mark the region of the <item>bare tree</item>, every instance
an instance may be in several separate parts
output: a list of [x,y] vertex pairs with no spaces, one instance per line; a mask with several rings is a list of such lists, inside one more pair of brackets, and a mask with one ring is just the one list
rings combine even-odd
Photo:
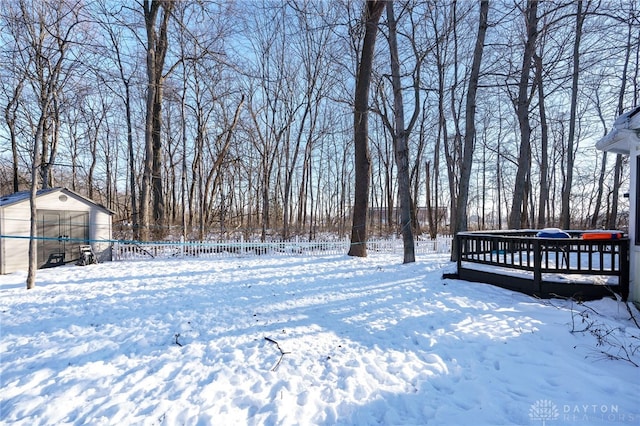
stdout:
[[586,13],[583,9],[583,0],[577,0],[576,6],[575,40],[573,46],[573,64],[570,114],[569,123],[569,130],[567,150],[567,161],[566,165],[567,173],[566,179],[563,183],[561,215],[561,227],[568,230],[571,227],[570,204],[574,170],[574,158],[575,154],[574,149],[577,115],[578,91],[580,64],[580,44],[583,30],[582,30]]
[[[458,195],[456,206],[456,213],[455,222],[453,226],[454,233],[467,230],[467,207],[472,166],[476,133],[475,125],[476,115],[476,98],[480,73],[480,68],[483,54],[485,38],[488,25],[488,16],[489,4],[488,0],[482,0],[480,4],[480,15],[478,23],[478,31],[474,50],[473,59],[469,80],[466,100],[465,131]],[[452,250],[452,260],[457,260],[457,241],[455,238]]]
[[[163,88],[165,80],[164,69],[165,60],[168,47],[168,22],[175,3],[167,0],[144,0],[143,6],[146,34],[146,47],[147,83],[146,106],[145,135],[145,153],[140,202],[140,223],[141,231],[140,235],[143,240],[148,240],[150,235],[150,200],[153,199],[153,214],[154,224],[157,228],[163,225],[164,217],[164,203],[161,178],[162,150],[161,136]],[[161,15],[158,23],[158,15]]]
[[[449,141],[448,116],[446,112],[446,91],[448,68],[450,62],[448,41],[450,36],[451,25],[456,25],[455,20],[447,17],[440,18],[440,8],[430,8],[428,15],[431,24],[435,44],[433,51],[435,61],[437,81],[437,132],[435,144],[433,151],[433,160],[426,163],[426,201],[430,235],[433,239],[439,231],[440,191],[441,151],[444,150],[448,183],[449,196],[451,203],[455,198],[456,187],[455,180],[455,166],[456,160],[449,150]],[[455,10],[456,2],[443,8]],[[426,114],[423,114],[422,129],[426,127]],[[450,219],[454,214],[454,209],[450,209]]]
[[[116,76],[106,75],[97,72],[98,76],[110,90],[116,96],[121,100],[124,107],[124,117],[126,125],[126,146],[128,170],[128,184],[130,193],[131,219],[133,235],[133,240],[138,240],[140,236],[139,231],[139,222],[136,171],[136,161],[134,141],[134,110],[132,88],[138,67],[137,62],[132,54],[127,54],[125,41],[126,37],[124,33],[128,28],[119,21],[123,17],[119,17],[114,13],[109,11],[105,7],[100,10],[99,23],[106,35],[105,52],[110,52],[116,71],[109,69]],[[120,82],[119,86],[113,80]],[[131,62],[131,67],[126,66]]]
[[[632,35],[632,31],[635,26],[631,19],[634,14],[629,14],[632,15],[627,23],[627,34],[624,52],[625,57],[621,79],[620,89],[618,93],[617,111],[617,115],[623,114],[624,110],[624,99],[627,88],[627,77],[629,70],[630,60],[633,42]],[[617,227],[619,195],[619,191],[621,184],[621,178],[623,163],[622,155],[616,154],[613,185],[612,192],[611,211],[606,224],[608,229],[614,229]],[[638,59],[636,56],[636,76],[637,74],[637,63]],[[637,100],[637,93],[634,93],[634,100]],[[637,15],[636,20],[637,23]]]
[[520,131],[520,146],[518,160],[518,166],[515,179],[511,212],[508,225],[510,229],[520,229],[523,223],[523,218],[526,218],[526,211],[522,209],[526,204],[527,178],[530,170],[531,156],[531,147],[530,143],[531,131],[529,116],[529,107],[530,103],[529,90],[530,71],[535,48],[538,31],[537,26],[538,18],[537,14],[538,0],[527,0],[526,7],[524,11],[526,30],[526,36],[516,104],[516,110]]
[[9,130],[9,134],[11,146],[12,158],[12,184],[14,193],[19,191],[19,172],[18,161],[19,163],[18,149],[17,130],[16,125],[18,104],[24,84],[24,76],[20,76],[20,79],[12,90],[9,90],[10,94],[6,105],[4,109],[4,115],[5,121]]
[[354,132],[355,166],[355,186],[352,229],[351,234],[351,244],[348,254],[351,256],[366,257],[367,221],[369,194],[369,184],[371,167],[368,143],[368,126],[369,92],[376,37],[378,29],[378,23],[385,6],[385,1],[379,0],[367,1],[362,18],[365,30],[360,60],[358,66],[354,103]]
[[[80,22],[79,14],[82,9],[78,3],[54,2],[35,4],[22,0],[17,3],[10,4],[5,17],[15,43],[19,47],[16,52],[19,56],[18,68],[34,99],[34,104],[30,111],[31,154],[30,218],[29,263],[26,285],[28,290],[35,286],[37,263],[37,212],[36,199],[40,178],[45,183],[49,182],[55,149],[48,150],[48,133],[53,125],[55,133],[59,127],[59,98],[66,81],[70,76],[68,61],[69,50],[74,41],[76,27]],[[47,161],[46,167],[43,167],[42,159]],[[45,158],[41,157],[47,153],[51,153]]]
[[541,56],[535,54],[534,58],[535,66],[535,79],[538,92],[538,103],[540,118],[540,141],[541,145],[540,160],[540,188],[538,210],[538,219],[537,224],[538,228],[545,228],[547,219],[546,212],[549,199],[548,166],[549,160],[548,148],[549,146],[548,123],[546,115],[543,76],[543,65]]
[[[485,44],[475,106],[471,86],[479,2],[397,1],[388,25],[396,27],[397,56],[377,55],[369,69],[375,90],[363,90],[371,99],[354,107],[352,84],[367,66],[359,67],[366,20],[377,2],[340,1],[335,3],[263,1],[256,14],[236,14],[238,2],[184,2],[149,0],[116,8],[99,2],[14,0],[0,10],[1,78],[0,188],[4,191],[24,189],[33,165],[43,185],[63,184],[115,207],[117,220],[133,221],[133,237],[139,239],[137,209],[147,206],[147,235],[153,225],[171,225],[182,220],[183,235],[208,235],[219,222],[221,234],[233,228],[247,237],[308,233],[310,240],[320,230],[352,234],[356,253],[376,228],[388,233],[406,227],[405,205],[409,205],[413,234],[426,230],[432,236],[458,228],[457,220],[467,220],[466,229],[504,226],[507,218],[516,227],[550,224],[623,227],[626,204],[616,199],[625,179],[623,158],[595,157],[580,143],[603,131],[599,124],[638,100],[637,4],[612,5],[595,1],[527,2],[498,1],[491,9],[492,23]],[[58,44],[79,10],[96,13],[76,28],[78,32],[101,30],[91,42],[71,36],[55,88],[48,98],[36,161],[32,160],[41,107],[34,51],[27,37],[40,12],[45,19],[44,43],[53,68]],[[152,79],[140,60],[146,53],[156,67],[164,49],[166,61]],[[404,153],[409,157],[409,197],[404,196]],[[410,125],[417,110],[414,131],[393,113],[402,112]],[[126,184],[127,195],[118,198],[118,188]],[[470,120],[473,108],[480,119]],[[243,109],[237,109],[245,93]]]
[[394,150],[397,167],[398,190],[400,195],[400,220],[401,232],[403,237],[404,255],[403,263],[410,263],[415,262],[415,253],[411,214],[412,205],[409,169],[409,152],[408,141],[409,135],[417,119],[420,109],[419,85],[416,80],[414,87],[414,94],[415,110],[408,125],[405,129],[404,107],[400,71],[400,64],[398,52],[397,31],[397,26],[393,8],[393,2],[387,2],[387,21],[389,29],[389,44],[391,60],[391,76],[394,100],[394,116],[395,126],[388,125],[394,140]]

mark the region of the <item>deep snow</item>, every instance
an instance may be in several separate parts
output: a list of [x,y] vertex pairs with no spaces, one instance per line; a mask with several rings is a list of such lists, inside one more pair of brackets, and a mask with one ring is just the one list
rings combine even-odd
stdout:
[[442,278],[442,274],[455,269],[444,254],[423,256],[414,264],[402,265],[400,255],[373,255],[365,259],[342,256],[312,257],[264,257],[113,262],[83,267],[73,266],[38,271],[37,288],[26,291],[24,272],[0,277],[0,425],[129,425],[333,424],[532,425],[640,424],[640,370],[628,361],[640,364],[640,332],[623,303],[608,299],[581,305],[563,300],[543,301],[492,286]]

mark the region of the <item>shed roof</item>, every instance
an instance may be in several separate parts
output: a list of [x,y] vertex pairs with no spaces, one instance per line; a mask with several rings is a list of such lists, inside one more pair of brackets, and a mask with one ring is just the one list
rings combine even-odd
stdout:
[[632,110],[619,116],[614,123],[613,128],[608,134],[596,143],[596,148],[602,150],[622,154],[629,154],[634,146],[640,146],[640,105]]
[[[115,214],[114,212],[102,205],[90,199],[64,187],[56,187],[54,188],[41,189],[37,191],[37,197],[56,192],[61,192],[68,196],[70,196],[80,200],[86,203],[91,204],[111,215]],[[0,207],[11,205],[29,200],[30,196],[30,191],[22,191],[0,197]]]

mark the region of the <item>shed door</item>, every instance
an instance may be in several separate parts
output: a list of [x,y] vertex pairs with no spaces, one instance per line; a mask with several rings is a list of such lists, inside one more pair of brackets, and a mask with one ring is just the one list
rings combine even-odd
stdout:
[[38,213],[38,268],[58,266],[67,263],[79,260],[79,246],[88,243],[89,230],[88,227],[88,212],[60,211],[54,211],[40,210]]

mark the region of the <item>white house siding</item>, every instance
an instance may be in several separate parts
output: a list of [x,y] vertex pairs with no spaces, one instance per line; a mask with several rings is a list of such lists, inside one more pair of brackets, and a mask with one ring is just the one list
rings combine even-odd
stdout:
[[630,244],[629,257],[630,277],[629,281],[630,289],[630,299],[640,307],[640,241],[638,241],[638,226],[640,225],[638,216],[640,213],[637,209],[638,205],[639,188],[638,176],[639,172],[638,167],[638,163],[640,156],[640,147],[636,144],[630,147],[630,177],[629,200],[630,209],[629,216],[629,232]]
[[604,137],[596,143],[596,147],[601,150],[630,156],[630,174],[629,203],[630,207],[629,218],[629,230],[630,246],[629,259],[630,277],[629,281],[630,291],[629,298],[640,308],[640,213],[638,209],[640,205],[640,189],[639,184],[640,172],[639,168],[640,158],[640,105],[632,110],[619,116],[614,123],[613,129]]

